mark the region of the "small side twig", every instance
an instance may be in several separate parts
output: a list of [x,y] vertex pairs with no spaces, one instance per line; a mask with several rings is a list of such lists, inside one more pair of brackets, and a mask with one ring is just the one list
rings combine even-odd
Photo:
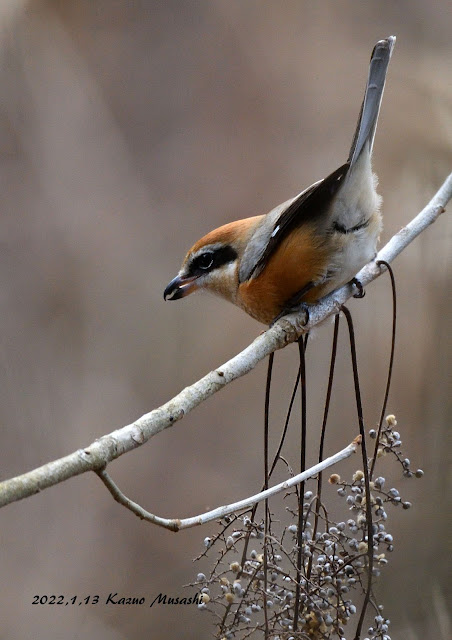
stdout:
[[361,437],[357,436],[349,445],[340,451],[302,473],[298,474],[287,480],[252,496],[193,517],[182,519],[168,519],[157,516],[147,511],[126,496],[113,481],[105,469],[101,469],[96,472],[115,500],[138,516],[139,518],[175,532],[204,524],[211,521],[223,518],[227,515],[249,508],[261,501],[284,491],[291,487],[301,483],[343,460],[347,458],[356,452],[361,443]]

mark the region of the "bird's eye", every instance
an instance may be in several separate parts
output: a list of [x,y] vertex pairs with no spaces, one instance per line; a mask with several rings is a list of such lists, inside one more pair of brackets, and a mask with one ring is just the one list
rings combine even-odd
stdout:
[[207,270],[208,269],[212,266],[213,262],[213,253],[211,252],[207,252],[198,256],[196,260],[196,266],[201,269],[203,270]]

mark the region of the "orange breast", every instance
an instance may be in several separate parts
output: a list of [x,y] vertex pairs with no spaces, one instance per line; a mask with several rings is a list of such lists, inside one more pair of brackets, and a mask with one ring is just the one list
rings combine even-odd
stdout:
[[[258,277],[247,281],[241,284],[238,289],[237,302],[247,313],[259,321],[269,325],[284,308],[289,300],[311,282],[319,282],[325,275],[328,264],[328,251],[324,241],[317,237],[309,227],[304,227],[290,234],[282,243]],[[302,300],[314,302],[320,295],[315,296],[315,290],[310,290]]]

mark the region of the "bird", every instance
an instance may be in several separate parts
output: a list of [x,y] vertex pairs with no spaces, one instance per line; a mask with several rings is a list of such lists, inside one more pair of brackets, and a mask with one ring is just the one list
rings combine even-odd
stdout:
[[234,221],[210,231],[194,244],[186,255],[177,276],[170,281],[164,291],[164,300],[178,300],[198,290],[209,291],[236,305],[259,322],[270,325],[287,313],[314,303],[327,294],[353,280],[357,272],[376,256],[376,248],[382,227],[381,199],[376,190],[378,180],[372,169],[371,159],[378,117],[389,63],[396,40],[394,35],[377,42],[372,51],[366,87],[357,125],[347,161],[325,178],[316,182],[294,197],[274,208],[268,213]]

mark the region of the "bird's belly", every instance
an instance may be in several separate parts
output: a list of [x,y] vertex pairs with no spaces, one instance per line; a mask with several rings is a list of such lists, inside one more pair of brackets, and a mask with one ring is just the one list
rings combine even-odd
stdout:
[[318,238],[312,229],[304,228],[286,238],[260,274],[256,278],[252,278],[239,285],[236,303],[250,315],[259,321],[269,324],[287,307],[287,303],[299,292],[306,288],[311,282],[316,283],[324,280],[328,267],[328,247],[325,243],[323,238]]
[[326,243],[324,238],[319,242],[313,233],[305,233],[304,237],[293,233],[282,245],[259,276],[242,283],[238,289],[236,304],[257,320],[266,324],[271,323],[279,314],[285,310],[293,297],[304,289],[312,285],[299,301],[313,303],[322,297],[350,281],[362,267],[374,258],[381,227],[381,219],[379,213],[370,218],[369,225],[350,234],[336,233]]

